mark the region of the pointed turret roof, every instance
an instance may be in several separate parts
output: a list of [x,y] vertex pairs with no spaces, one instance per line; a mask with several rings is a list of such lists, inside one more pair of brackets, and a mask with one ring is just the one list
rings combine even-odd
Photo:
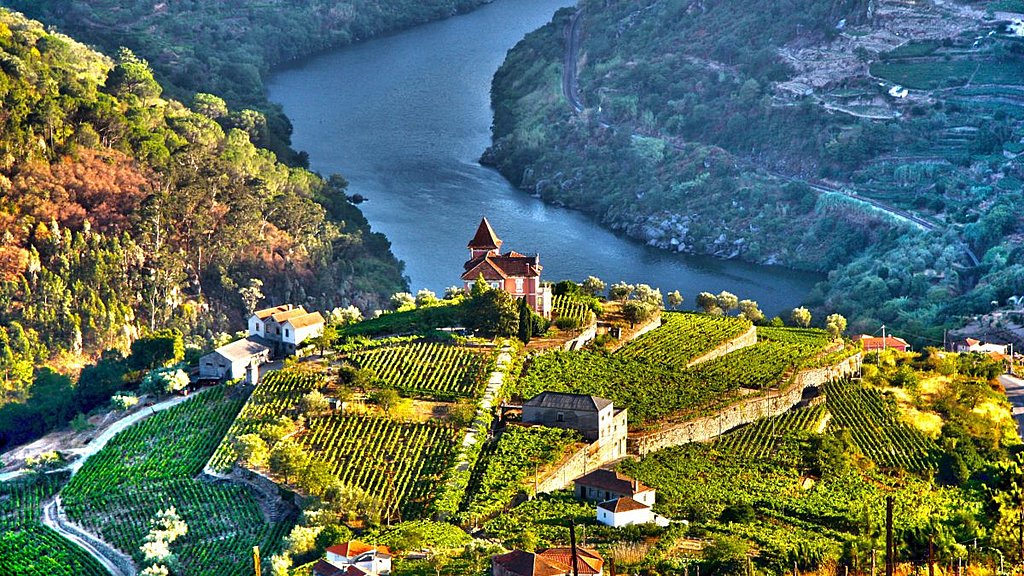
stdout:
[[485,216],[483,217],[474,237],[469,243],[467,247],[471,249],[476,249],[491,250],[500,248],[502,241],[496,235]]

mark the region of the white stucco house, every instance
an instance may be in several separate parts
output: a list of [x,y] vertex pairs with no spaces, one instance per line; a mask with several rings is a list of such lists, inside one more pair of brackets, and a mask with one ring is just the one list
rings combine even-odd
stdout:
[[324,317],[318,312],[308,312],[301,306],[295,306],[289,304],[256,311],[248,320],[248,332],[250,336],[260,337],[271,343],[276,353],[288,355],[293,354],[307,339],[322,334],[325,323]]
[[390,575],[392,570],[392,552],[385,546],[373,546],[354,540],[331,546],[326,549],[325,557],[316,563],[311,571],[314,576],[383,576]]
[[654,523],[660,526],[667,526],[669,523],[668,519],[654,513],[651,507],[626,496],[603,502],[597,505],[597,520],[601,523],[615,528],[634,525]]

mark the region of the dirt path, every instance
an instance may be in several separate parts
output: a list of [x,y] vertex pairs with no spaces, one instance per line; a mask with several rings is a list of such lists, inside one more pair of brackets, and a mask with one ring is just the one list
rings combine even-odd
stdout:
[[1000,375],[999,380],[1005,389],[1007,398],[1012,406],[1012,415],[1017,424],[1018,432],[1024,436],[1024,379],[1009,375]]
[[[76,460],[66,467],[73,474],[79,470],[86,460],[100,450],[117,434],[135,423],[156,413],[172,407],[194,396],[177,396],[143,409],[115,422],[92,440],[84,447],[65,450],[60,451],[79,456]],[[28,472],[25,468],[0,475],[0,482],[12,480]]]
[[566,47],[563,66],[562,82],[563,94],[577,114],[583,111],[584,107],[579,95],[577,73],[577,67],[582,16],[584,11],[580,8],[572,16],[565,31]]
[[60,503],[59,496],[45,505],[43,509],[42,523],[82,548],[98,561],[112,576],[135,576],[136,572],[133,568],[131,559],[91,536],[67,521]]

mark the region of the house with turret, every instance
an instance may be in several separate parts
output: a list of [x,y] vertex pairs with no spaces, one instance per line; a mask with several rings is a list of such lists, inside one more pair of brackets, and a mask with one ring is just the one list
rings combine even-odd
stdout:
[[538,254],[529,256],[513,251],[501,253],[502,240],[498,238],[493,229],[486,218],[482,218],[475,235],[467,246],[470,252],[470,258],[464,265],[464,271],[461,277],[467,292],[481,276],[492,288],[503,290],[515,298],[525,298],[528,305],[537,313],[550,319],[552,307],[552,295],[550,287],[541,285],[541,267]]

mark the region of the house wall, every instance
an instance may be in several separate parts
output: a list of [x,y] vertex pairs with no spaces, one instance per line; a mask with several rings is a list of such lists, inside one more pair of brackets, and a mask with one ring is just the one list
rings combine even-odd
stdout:
[[263,321],[259,319],[256,315],[252,315],[248,320],[248,334],[263,337],[265,336],[265,325]]
[[[615,527],[620,527],[637,524],[642,524],[649,523],[653,521],[652,513],[650,508],[627,511],[627,512],[612,513],[604,509],[598,508],[598,520],[608,525]],[[606,520],[602,520],[601,512],[603,513]]]
[[591,411],[563,410],[526,406],[524,406],[522,414],[523,422],[542,425],[557,428],[579,430],[586,440],[592,442],[600,439],[600,426],[597,412]]
[[227,374],[231,367],[229,362],[222,356],[215,352],[203,356],[200,360],[200,377],[214,379],[219,379],[223,377]]

